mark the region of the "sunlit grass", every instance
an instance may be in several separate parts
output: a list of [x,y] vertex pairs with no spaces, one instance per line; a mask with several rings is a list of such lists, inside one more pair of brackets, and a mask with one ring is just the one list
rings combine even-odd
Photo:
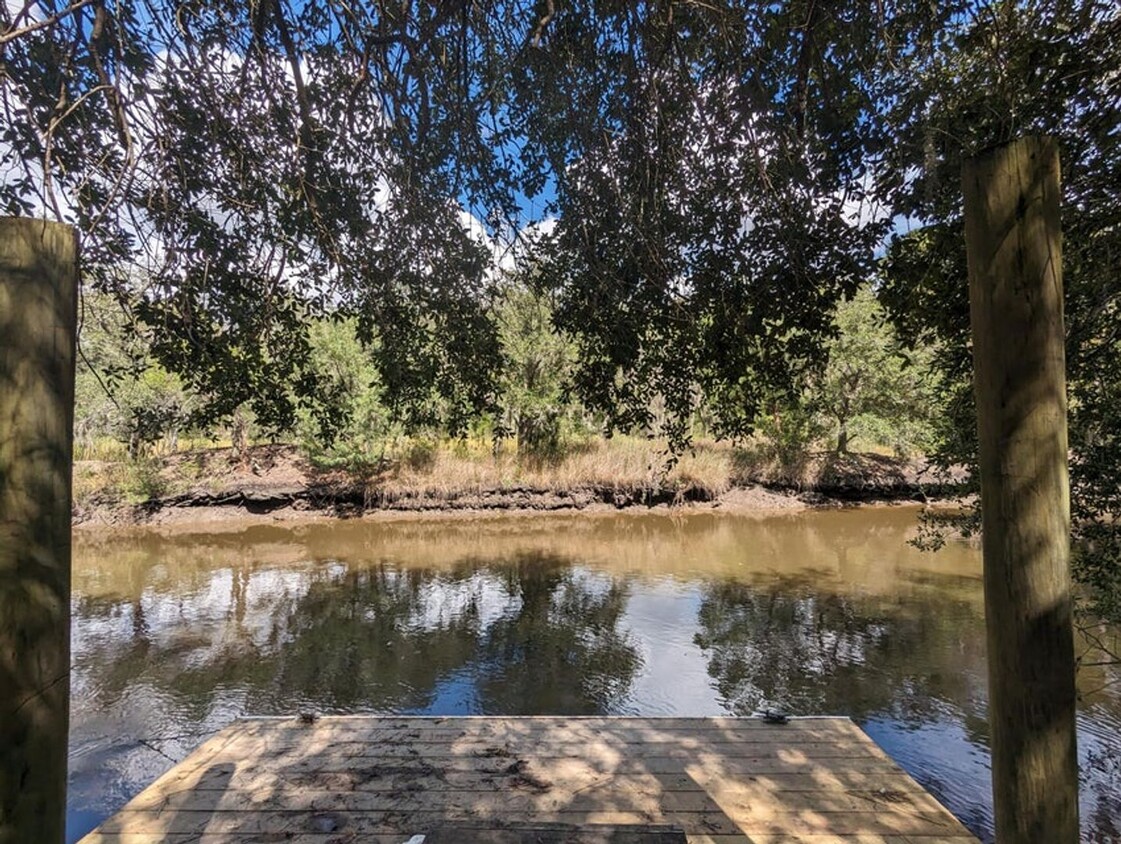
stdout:
[[551,457],[520,456],[512,445],[503,445],[496,449],[484,442],[454,441],[437,444],[425,460],[410,459],[408,448],[397,450],[401,457],[392,461],[376,482],[388,494],[420,493],[439,497],[490,490],[527,489],[549,491],[583,488],[610,488],[631,490],[700,489],[714,497],[732,486],[733,448],[702,443],[674,461],[665,441],[631,437],[590,440]]
[[737,445],[700,438],[681,454],[673,455],[666,440],[633,436],[591,437],[570,441],[546,456],[519,453],[515,441],[476,436],[462,439],[398,436],[378,450],[376,460],[324,463],[291,444],[237,455],[225,442],[180,439],[178,451],[171,453],[166,442],[150,449],[143,457],[130,459],[124,444],[100,441],[82,451],[73,476],[76,502],[137,503],[192,490],[215,492],[241,485],[300,482],[357,486],[377,499],[423,498],[449,500],[487,493],[561,493],[580,490],[615,491],[641,499],[647,496],[713,499],[736,487],[756,485],[802,489],[883,472],[890,460],[876,453],[843,455],[809,452],[782,460],[759,439]]

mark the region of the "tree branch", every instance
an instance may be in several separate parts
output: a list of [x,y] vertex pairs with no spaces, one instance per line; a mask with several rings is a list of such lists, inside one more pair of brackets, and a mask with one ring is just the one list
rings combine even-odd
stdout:
[[12,28],[0,34],[0,46],[32,33],[52,26],[69,16],[92,4],[96,0],[80,0],[63,10],[42,20],[18,29]]

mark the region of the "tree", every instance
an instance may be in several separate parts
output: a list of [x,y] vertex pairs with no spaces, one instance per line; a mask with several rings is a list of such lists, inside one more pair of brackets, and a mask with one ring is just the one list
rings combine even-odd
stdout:
[[827,342],[828,363],[812,390],[814,403],[830,421],[836,433],[835,447],[838,452],[847,452],[850,441],[858,436],[894,445],[897,451],[906,452],[925,445],[927,420],[932,416],[934,386],[927,347],[905,350],[898,341],[872,288],[864,287],[850,300],[838,305],[835,321],[837,334]]
[[207,399],[204,409],[212,420],[227,417],[247,402],[264,428],[291,428],[298,398],[316,392],[307,331],[311,318],[330,309],[357,316],[362,338],[374,349],[389,402],[401,417],[423,423],[430,417],[429,395],[438,391],[454,425],[493,404],[494,328],[485,315],[487,249],[461,224],[459,203],[512,217],[512,168],[492,152],[504,132],[485,102],[509,58],[494,52],[493,10],[450,3],[370,4],[346,8],[270,0],[252,4],[126,0],[115,4],[77,2],[0,4],[0,49],[3,61],[0,208],[19,214],[46,214],[76,223],[83,232],[85,283],[125,302],[150,333],[152,356]]
[[552,310],[547,296],[534,290],[514,277],[503,286],[496,305],[500,340],[505,358],[501,381],[501,402],[512,423],[519,450],[528,454],[547,455],[555,453],[560,443],[562,418],[567,398],[564,393],[573,363],[573,350],[570,342],[555,330],[552,320]]
[[150,331],[154,358],[206,398],[206,413],[220,419],[248,402],[264,427],[289,427],[299,398],[317,390],[306,326],[329,308],[353,317],[375,358],[390,411],[415,424],[430,424],[434,389],[452,427],[494,407],[498,363],[487,244],[461,223],[470,210],[493,235],[516,223],[518,195],[556,194],[545,209],[560,222],[547,257],[558,289],[555,323],[576,338],[580,358],[574,384],[585,401],[623,427],[646,426],[656,398],[670,413],[669,433],[680,446],[698,401],[709,401],[725,433],[748,428],[762,396],[785,384],[819,354],[834,299],[866,277],[884,222],[852,214],[868,195],[869,148],[884,132],[875,122],[874,77],[852,71],[881,53],[880,41],[852,37],[892,24],[869,8],[841,17],[823,14],[819,3],[629,4],[593,0],[546,6],[530,0],[320,6],[269,0],[255,5],[124,0],[116,4],[6,4],[0,9],[6,81],[0,99],[7,121],[0,154],[13,177],[0,186],[0,206],[72,219],[84,230],[88,282],[130,304]]
[[298,431],[306,449],[314,459],[331,463],[340,462],[354,469],[369,471],[378,469],[385,455],[392,431],[392,424],[384,402],[377,369],[370,351],[359,340],[355,321],[326,319],[315,322],[310,328],[311,355],[310,362],[319,386],[314,403],[308,402],[299,411]]
[[106,296],[88,291],[84,298],[78,339],[79,355],[76,377],[75,432],[79,452],[92,450],[98,438],[109,437],[125,444],[132,459],[143,456],[147,449],[162,440],[174,452],[180,432],[193,426],[195,412],[202,403],[197,394],[187,390],[179,376],[169,372],[148,355],[148,344],[127,311]]
[[[853,219],[852,206],[863,201],[865,131],[873,104],[864,77],[845,70],[844,95],[833,97],[840,56],[851,57],[848,27],[879,26],[859,10],[848,20],[821,14],[818,3],[618,4],[592,1],[572,3],[548,25],[547,49],[531,54],[515,90],[527,118],[528,149],[546,158],[557,183],[557,228],[543,251],[557,299],[556,323],[576,341],[575,385],[582,399],[618,427],[649,429],[657,404],[668,412],[667,434],[676,445],[686,440],[696,406],[707,403],[721,435],[746,432],[767,397],[787,389],[820,357],[835,300],[868,276],[884,221]],[[847,42],[835,52],[826,48],[833,40]]]

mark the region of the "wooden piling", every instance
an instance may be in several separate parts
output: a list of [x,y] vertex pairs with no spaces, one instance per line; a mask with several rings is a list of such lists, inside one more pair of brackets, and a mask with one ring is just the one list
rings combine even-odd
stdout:
[[59,844],[64,840],[66,792],[69,687],[71,478],[78,251],[76,232],[68,226],[27,218],[0,218],[0,844]]
[[1059,155],[1051,138],[1027,137],[988,151],[964,163],[963,183],[979,442],[993,780],[997,839],[1002,844],[1079,841],[1073,632],[1069,562],[1070,532],[1061,251]]

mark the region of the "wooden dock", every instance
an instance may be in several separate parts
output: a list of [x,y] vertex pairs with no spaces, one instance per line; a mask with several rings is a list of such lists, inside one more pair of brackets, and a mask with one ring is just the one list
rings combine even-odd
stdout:
[[244,719],[216,734],[89,835],[80,844],[266,844],[422,844],[477,841],[486,844],[632,844],[681,841],[715,844],[970,844],[977,840],[939,803],[899,767],[848,718],[806,718],[775,726],[756,719],[714,718],[440,717],[358,717],[324,717],[307,724],[297,719]]

